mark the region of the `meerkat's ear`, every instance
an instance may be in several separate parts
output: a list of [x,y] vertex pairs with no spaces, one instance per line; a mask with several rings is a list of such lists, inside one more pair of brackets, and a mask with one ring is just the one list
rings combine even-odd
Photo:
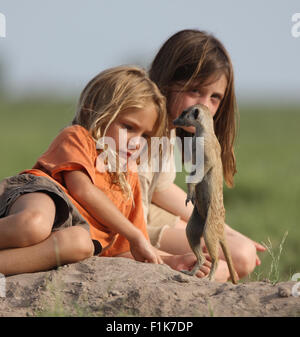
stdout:
[[199,112],[198,108],[195,108],[193,111],[193,115],[195,119],[197,119],[199,114]]

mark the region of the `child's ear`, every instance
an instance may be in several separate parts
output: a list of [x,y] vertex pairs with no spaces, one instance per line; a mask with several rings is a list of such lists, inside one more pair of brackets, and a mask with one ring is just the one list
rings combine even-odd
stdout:
[[199,112],[198,108],[195,108],[193,112],[194,118],[197,119],[199,114]]

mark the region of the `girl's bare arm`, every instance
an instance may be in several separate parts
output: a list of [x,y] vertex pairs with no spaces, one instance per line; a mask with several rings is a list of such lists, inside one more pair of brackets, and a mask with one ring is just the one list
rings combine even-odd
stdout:
[[144,261],[146,260],[153,263],[161,263],[160,257],[155,254],[152,246],[146,239],[140,230],[133,225],[118,209],[106,195],[106,194],[94,185],[87,174],[82,171],[66,171],[64,174],[65,183],[69,192],[74,199],[78,202],[94,217],[100,222],[112,231],[120,234],[127,238],[130,244],[132,253],[135,259],[139,261]]
[[187,196],[186,192],[179,187],[173,183],[168,189],[161,191],[155,192],[153,193],[152,202],[158,206],[166,210],[171,213],[179,216],[183,221],[187,222],[192,213],[193,209],[192,203],[188,203],[185,207],[185,201]]

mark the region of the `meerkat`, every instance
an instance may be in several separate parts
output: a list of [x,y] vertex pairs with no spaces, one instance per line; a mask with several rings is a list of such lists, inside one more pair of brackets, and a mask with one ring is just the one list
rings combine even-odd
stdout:
[[[210,112],[206,106],[199,104],[191,107],[183,111],[179,117],[173,121],[174,125],[179,127],[186,126],[194,126],[196,130],[192,142],[192,163],[196,164],[196,137],[204,137],[204,168],[203,177],[201,181],[193,183],[187,183],[187,195],[186,204],[191,201],[194,206],[193,212],[188,222],[186,229],[186,235],[191,248],[197,258],[197,262],[191,271],[183,271],[185,274],[194,275],[205,262],[205,258],[203,254],[200,242],[202,235],[212,262],[210,272],[208,276],[209,280],[214,280],[214,275],[218,264],[219,244],[221,245],[229,270],[232,282],[236,284],[238,279],[226,241],[224,232],[225,220],[225,210],[223,202],[223,171],[221,157],[221,148],[214,131],[214,126],[213,119]],[[190,177],[195,176],[195,171],[190,173]]]

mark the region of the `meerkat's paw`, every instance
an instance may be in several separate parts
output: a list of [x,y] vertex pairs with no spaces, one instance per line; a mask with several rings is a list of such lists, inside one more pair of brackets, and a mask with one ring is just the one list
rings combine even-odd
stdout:
[[186,207],[189,201],[190,202],[191,201],[193,205],[195,204],[195,200],[194,195],[190,196],[187,196],[186,201],[185,199],[185,203]]
[[193,271],[185,270],[181,270],[179,271],[185,274],[190,276],[194,276],[194,272]]

